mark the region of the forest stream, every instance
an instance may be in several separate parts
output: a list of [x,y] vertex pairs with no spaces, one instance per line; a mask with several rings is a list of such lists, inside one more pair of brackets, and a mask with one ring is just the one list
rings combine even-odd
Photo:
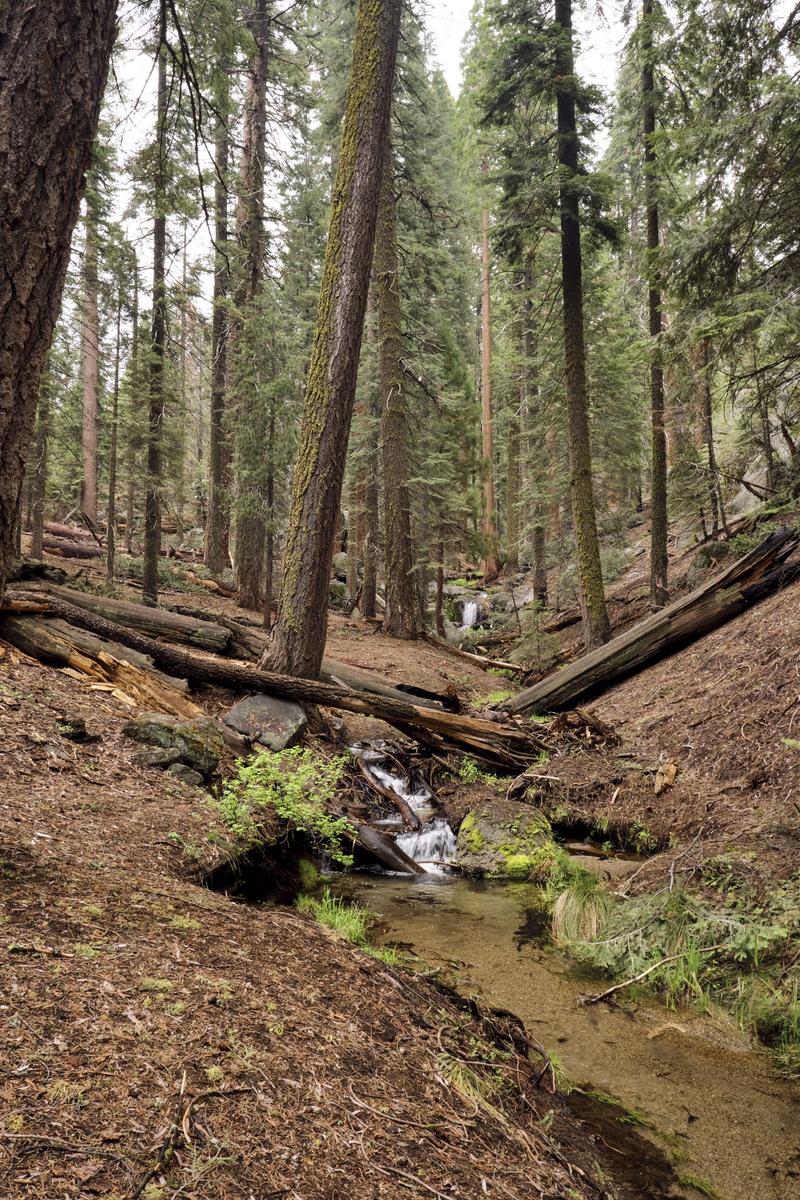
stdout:
[[[729,1018],[707,1016],[687,1008],[671,1011],[655,1002],[581,1006],[580,998],[605,990],[603,977],[576,964],[553,944],[539,889],[530,883],[472,881],[447,870],[455,851],[455,838],[430,793],[417,782],[403,781],[379,753],[362,746],[358,752],[385,785],[402,794],[425,823],[419,833],[399,835],[397,844],[427,869],[424,875],[360,874],[336,876],[331,889],[345,900],[359,903],[380,917],[378,940],[415,956],[421,969],[432,968],[464,995],[475,995],[520,1017],[533,1037],[553,1055],[572,1089],[568,1102],[574,1113],[612,1153],[614,1181],[621,1200],[661,1200],[705,1194],[725,1200],[785,1200],[800,1196],[800,1088],[775,1075],[765,1054],[755,1049]],[[633,856],[619,855],[603,865],[604,872],[618,878],[637,870]],[[589,845],[571,844],[566,846],[579,866],[596,870],[598,862]]]
[[[722,1200],[787,1200],[800,1196],[800,1129],[797,1086],[774,1075],[766,1055],[753,1049],[729,1021],[724,1023],[688,1010],[670,1011],[660,1006],[580,1006],[579,998],[604,988],[598,974],[584,972],[552,946],[533,885],[493,884],[438,874],[408,878],[368,875],[339,877],[333,889],[344,898],[361,903],[381,917],[379,941],[412,952],[466,995],[477,994],[493,1005],[516,1012],[536,1040],[556,1055],[569,1081],[580,1088],[569,1097],[574,1113],[619,1153],[619,1177],[628,1200],[648,1200],[700,1194],[681,1180],[693,1179],[711,1187]],[[582,1093],[608,1093],[645,1123],[627,1124],[624,1111],[594,1101]]]

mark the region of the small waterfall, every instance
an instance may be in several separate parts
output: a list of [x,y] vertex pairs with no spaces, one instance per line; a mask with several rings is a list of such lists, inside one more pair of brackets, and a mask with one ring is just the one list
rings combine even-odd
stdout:
[[435,818],[418,831],[412,831],[399,835],[396,839],[396,845],[429,872],[435,872],[454,859],[456,848],[456,838],[454,832],[444,818]]
[[478,622],[480,612],[480,608],[477,600],[466,600],[463,604],[461,629],[473,628]]
[[362,745],[350,746],[352,752],[359,757],[373,777],[385,787],[404,799],[423,824],[419,830],[400,833],[395,837],[396,845],[429,873],[441,872],[445,864],[455,859],[456,838],[452,829],[444,818],[435,816],[435,799],[422,781],[400,775],[389,769],[390,760],[378,750]]

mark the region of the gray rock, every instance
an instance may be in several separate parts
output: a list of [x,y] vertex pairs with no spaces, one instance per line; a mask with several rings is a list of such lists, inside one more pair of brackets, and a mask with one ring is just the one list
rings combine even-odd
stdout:
[[139,751],[133,755],[132,760],[136,765],[165,768],[179,762],[180,755],[176,750],[172,750],[159,748]]
[[264,694],[256,694],[237,703],[223,718],[224,723],[256,744],[278,752],[294,745],[301,737],[307,726],[307,719],[301,705]]
[[200,787],[204,784],[204,779],[202,775],[185,764],[181,762],[175,762],[167,768],[167,773],[179,779],[189,785]]
[[223,737],[215,721],[210,718],[198,718],[187,720],[155,713],[144,713],[124,727],[123,732],[134,740],[144,744],[175,752],[177,759],[188,767],[207,778],[216,770],[224,749]]
[[346,552],[339,552],[333,556],[332,565],[333,574],[339,579],[346,580],[348,563],[348,556]]

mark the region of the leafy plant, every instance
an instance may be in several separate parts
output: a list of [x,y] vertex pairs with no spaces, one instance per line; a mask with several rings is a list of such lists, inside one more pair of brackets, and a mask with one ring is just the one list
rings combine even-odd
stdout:
[[264,828],[274,819],[292,831],[307,835],[318,849],[330,855],[332,860],[342,866],[352,866],[352,856],[345,847],[355,840],[355,830],[346,818],[332,816],[328,810],[334,803],[347,761],[344,757],[327,759],[306,748],[297,747],[277,753],[262,751],[240,766],[237,775],[225,784],[219,797],[212,802],[229,830],[248,848],[264,841]]

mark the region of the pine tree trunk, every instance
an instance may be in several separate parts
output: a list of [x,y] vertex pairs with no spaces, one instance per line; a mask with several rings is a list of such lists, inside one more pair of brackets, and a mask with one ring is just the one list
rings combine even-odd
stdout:
[[[482,281],[481,304],[481,371],[483,492],[482,533],[484,544],[484,578],[488,582],[496,578],[499,571],[497,551],[495,512],[493,446],[491,308],[491,268],[489,238],[489,211],[485,207],[482,211]],[[488,163],[484,158],[480,167],[485,182],[488,175]]]
[[82,473],[80,503],[81,510],[93,524],[97,524],[97,481],[99,358],[98,271],[98,236],[96,198],[93,194],[97,179],[91,179],[86,220],[86,236],[83,266],[81,373],[82,385]]
[[41,375],[35,442],[34,447],[31,510],[31,558],[35,561],[41,560],[43,553],[44,520],[48,471],[50,424],[50,376],[46,366]]
[[[545,503],[543,498],[554,461],[552,453],[545,454],[538,435],[535,440],[526,435],[526,461],[534,491],[532,529],[531,533],[532,579],[535,600],[546,608],[548,601],[548,589],[546,555]],[[524,396],[521,405],[527,434],[530,429],[533,414],[538,414],[540,399],[536,353],[536,333],[533,298],[535,279],[533,254],[523,273],[521,284],[524,293],[522,343]],[[558,522],[556,518],[553,535],[557,537]],[[555,510],[557,519],[558,507],[556,502]],[[551,469],[546,463],[551,459]]]
[[116,543],[116,505],[117,459],[119,412],[119,388],[121,341],[122,289],[120,285],[118,297],[116,320],[114,368],[110,430],[108,492],[107,510],[106,559],[107,582],[113,583],[115,567]]
[[520,528],[520,443],[521,439],[519,413],[513,410],[509,415],[507,434],[506,506],[506,563],[510,569],[516,571],[519,566]]
[[153,265],[153,307],[150,352],[149,396],[147,452],[147,483],[145,501],[142,595],[145,604],[156,605],[158,597],[158,571],[161,543],[162,436],[165,407],[164,394],[164,374],[166,343],[166,284],[165,271],[166,249],[166,195],[167,117],[166,0],[161,0],[158,48],[158,80],[156,126],[156,174],[154,184]]
[[[240,309],[247,314],[262,290],[266,251],[264,200],[267,119],[266,102],[268,67],[268,0],[257,0],[251,29],[256,46],[248,87],[245,116],[245,140],[242,152],[241,175],[242,190],[237,222],[237,238],[243,251],[244,272],[236,297]],[[235,560],[240,606],[259,611],[264,604],[264,579],[267,539],[263,447],[255,444],[251,429],[255,420],[250,389],[237,386],[231,398],[231,408],[235,410],[235,423],[242,433],[237,442],[237,498]],[[230,357],[236,363],[240,351],[242,330],[239,326],[231,340]]]
[[657,258],[660,247],[659,207],[658,202],[659,177],[655,143],[656,123],[656,101],[653,56],[653,0],[643,0],[641,35],[644,152],[647,234],[647,256],[649,329],[651,340],[650,384],[651,400],[652,454],[651,507],[651,559],[650,592],[652,601],[658,608],[668,602],[667,446],[666,441],[664,375],[661,359],[662,317],[662,302],[660,274]]
[[69,257],[71,236],[77,219],[116,28],[114,0],[32,0],[0,6],[0,597],[14,556],[19,499],[33,432],[42,369],[59,311]]
[[334,185],[320,301],[306,393],[285,549],[278,617],[264,661],[277,670],[314,678],[319,672],[325,645],[333,531],[340,500],[346,449],[349,436],[389,121],[401,8],[400,0],[360,0],[357,18],[341,146]]
[[[135,515],[136,451],[136,438],[131,430],[129,437],[126,456],[127,487],[126,496],[125,540],[126,552],[130,557],[133,553],[133,530]],[[139,288],[138,259],[135,251],[132,251],[133,284],[132,337],[130,366],[131,388],[134,397],[138,397],[139,367]]]
[[275,415],[274,410],[270,414],[268,431],[267,452],[267,471],[266,492],[267,514],[264,580],[264,608],[263,625],[268,632],[271,627],[274,584],[275,496]]
[[720,530],[727,530],[727,522],[715,449],[713,415],[713,397],[711,383],[711,346],[710,339],[706,337],[702,339],[700,351],[703,416],[703,439],[707,450],[708,472],[708,486],[712,523],[712,535],[716,536]]
[[[208,461],[208,511],[205,553],[206,564],[213,573],[220,574],[229,567],[230,482],[230,454],[226,416],[228,318],[226,306],[230,279],[228,236],[228,199],[229,135],[227,125],[227,113],[223,111],[217,118],[215,141],[215,246],[212,330],[212,371]],[[218,67],[220,75],[224,77],[227,65],[223,60]]]
[[435,607],[435,627],[437,635],[442,639],[446,639],[446,628],[444,618],[444,585],[445,581],[444,562],[444,544],[441,539],[437,546],[436,586]]
[[585,643],[587,650],[602,644],[611,636],[605,601],[596,522],[588,412],[584,334],[581,238],[578,187],[578,151],[575,101],[570,82],[574,72],[572,29],[572,0],[555,0],[556,22],[562,32],[556,55],[558,134],[558,160],[563,173],[560,191],[563,309],[572,508],[575,531]]
[[394,186],[394,168],[390,145],[387,140],[377,225],[373,269],[376,286],[383,444],[385,587],[386,608],[383,629],[387,635],[413,641],[417,635],[411,530],[407,428],[403,379],[401,314]]

